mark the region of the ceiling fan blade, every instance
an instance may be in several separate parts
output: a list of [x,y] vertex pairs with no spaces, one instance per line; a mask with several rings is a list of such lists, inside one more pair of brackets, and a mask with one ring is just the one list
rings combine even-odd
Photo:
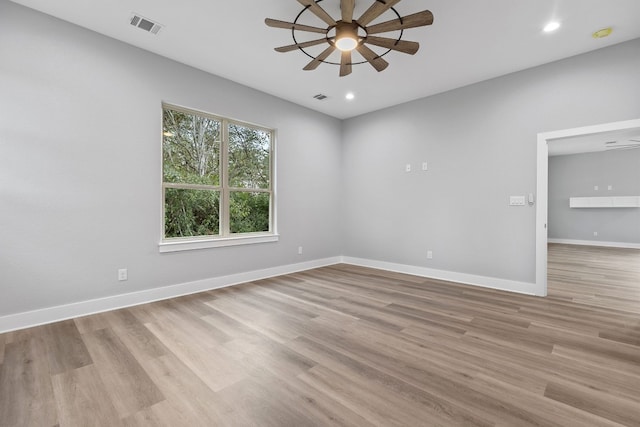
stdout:
[[356,49],[375,69],[379,72],[385,69],[389,65],[387,61],[380,57],[373,51],[363,44],[361,44],[356,47]]
[[355,5],[355,0],[341,0],[341,9],[342,21],[348,23],[352,22],[353,18],[353,13]]
[[278,52],[288,52],[296,50],[300,48],[304,48],[313,46],[321,44],[327,42],[327,38],[321,38],[323,39],[319,39],[290,45],[274,48]]
[[606,149],[609,150],[619,149],[623,149],[640,148],[640,144],[625,144],[623,145],[615,145],[607,146]]
[[374,34],[405,29],[429,25],[433,24],[433,15],[430,11],[426,10],[424,11],[402,17],[402,21],[395,19],[371,26],[366,29],[368,34]]
[[398,40],[389,38],[378,37],[374,36],[368,36],[365,40],[366,43],[385,48],[409,54],[413,55],[418,51],[419,47],[419,43],[411,41]]
[[313,0],[298,0],[298,2],[305,6],[307,6],[311,12],[319,18],[330,26],[336,25],[336,21],[321,7]]
[[401,1],[399,0],[390,0],[380,1],[376,0],[362,15],[357,21],[360,25],[365,26],[386,11]]
[[305,25],[292,23],[284,21],[277,20],[269,18],[265,18],[265,24],[270,27],[288,29],[294,29],[294,30],[311,32],[325,34],[327,33],[327,29]]
[[323,61],[332,53],[337,49],[333,46],[331,45],[321,53],[304,67],[303,70],[307,71],[311,70],[315,70],[320,64]]
[[342,50],[341,55],[340,74],[339,72],[340,77],[345,76],[351,74],[352,70],[351,55],[351,51],[343,51]]

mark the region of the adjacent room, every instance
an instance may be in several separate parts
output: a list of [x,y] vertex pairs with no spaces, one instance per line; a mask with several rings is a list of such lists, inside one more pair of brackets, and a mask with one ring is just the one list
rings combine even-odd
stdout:
[[298,0],[151,2],[0,0],[0,426],[305,426],[310,425],[389,426],[639,426],[640,415],[640,96],[640,2],[633,0],[450,1],[440,0]]
[[640,213],[638,196],[631,196],[640,194],[640,128],[631,128],[557,139],[549,144],[548,185],[548,238],[551,262],[549,294],[561,298],[568,298],[578,303],[640,313],[640,293],[635,278],[640,268]]

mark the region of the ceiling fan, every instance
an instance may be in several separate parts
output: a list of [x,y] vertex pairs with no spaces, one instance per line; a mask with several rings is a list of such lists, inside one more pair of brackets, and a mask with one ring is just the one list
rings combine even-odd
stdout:
[[[371,5],[358,19],[354,19],[355,0],[340,0],[340,19],[336,20],[319,5],[323,0],[298,0],[304,7],[292,23],[269,18],[264,19],[268,27],[291,29],[294,44],[274,48],[278,52],[287,52],[300,50],[313,59],[302,69],[314,70],[322,63],[340,65],[340,77],[348,75],[352,72],[352,66],[368,62],[379,72],[388,67],[388,62],[382,57],[393,50],[413,55],[419,50],[419,42],[401,40],[405,29],[431,25],[433,21],[433,14],[427,10],[402,17],[393,7],[401,0],[374,0]],[[326,24],[326,28],[302,24],[298,22],[307,10]],[[301,42],[296,41],[296,31],[323,34],[322,38]],[[389,10],[396,15],[396,18],[372,25],[368,25]],[[329,46],[316,56],[312,55],[304,49],[325,43]],[[336,50],[340,50],[340,63],[332,62],[327,59]],[[352,62],[352,50],[357,51],[365,60],[360,62]],[[397,38],[380,37],[375,34],[399,31]],[[385,53],[378,54],[366,45],[372,45],[386,49]]]
[[620,141],[611,141],[605,142],[605,151],[618,150],[623,150],[636,149],[640,148],[640,139],[630,139],[627,141],[622,141],[623,142],[628,142],[631,144],[618,144]]

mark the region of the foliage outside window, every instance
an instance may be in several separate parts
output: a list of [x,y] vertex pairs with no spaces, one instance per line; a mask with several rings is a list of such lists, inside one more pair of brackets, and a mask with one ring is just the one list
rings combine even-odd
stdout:
[[163,104],[163,186],[164,208],[164,241],[241,237],[253,234],[273,234],[273,190],[272,185],[273,131],[268,129],[199,112]]

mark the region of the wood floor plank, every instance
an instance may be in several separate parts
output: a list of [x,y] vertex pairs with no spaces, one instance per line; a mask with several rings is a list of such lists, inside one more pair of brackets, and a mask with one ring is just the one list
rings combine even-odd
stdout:
[[58,419],[52,385],[45,341],[40,337],[32,337],[27,339],[21,339],[6,345],[4,362],[0,367],[0,426],[6,427],[21,426],[52,426],[58,423]]
[[111,329],[102,329],[82,336],[91,355],[96,369],[102,380],[108,393],[112,398],[115,407],[122,418],[150,406],[165,399],[163,395],[128,349]]
[[355,376],[359,376],[370,382],[370,387],[379,388],[391,388],[397,394],[421,407],[424,415],[433,421],[438,420],[473,425],[492,425],[487,420],[483,420],[463,408],[449,402],[439,396],[420,389],[357,360],[317,342],[306,338],[300,337],[290,344],[299,351],[315,359],[323,366],[331,368],[338,374],[351,379]]
[[[192,370],[173,354],[169,354],[155,359],[150,360],[145,363],[145,369],[154,382],[160,389],[164,395],[172,397],[168,400],[168,405],[164,404],[145,409],[137,418],[145,419],[154,415],[176,413],[180,415],[181,425],[231,425],[234,421],[240,421],[243,417],[232,406],[226,405],[222,399]],[[171,419],[169,415],[162,418]]]
[[252,306],[248,306],[240,301],[226,297],[222,297],[208,303],[215,309],[243,324],[247,327],[255,331],[279,342],[284,342],[299,336],[300,332],[296,324],[285,321],[277,316],[263,310],[259,310]]
[[[434,421],[435,426],[443,422],[423,409],[413,406],[408,402],[394,394],[388,394],[376,387],[375,383],[353,377],[347,378],[321,365],[319,365],[310,371],[299,376],[302,381],[324,394],[331,395],[343,405],[371,423],[376,424],[383,418],[388,426],[398,426],[421,425],[425,420]],[[368,393],[360,393],[361,389],[367,389]]]
[[633,345],[640,348],[640,326],[636,328],[629,328],[625,330],[621,331],[613,330],[604,330],[599,332],[598,336],[604,339],[626,344]]
[[249,377],[229,387],[221,394],[221,398],[229,405],[235,405],[244,417],[255,420],[260,420],[259,425],[267,427],[313,425],[313,420],[309,419],[309,414],[302,411],[299,405],[293,405],[294,396],[289,395],[283,387],[270,387],[279,383],[277,378],[269,380],[266,375],[258,377]]
[[78,330],[73,320],[67,320],[48,325],[42,327],[42,335],[46,344],[51,372],[53,375],[82,367],[92,363],[92,359]]
[[221,390],[245,378],[247,374],[234,360],[219,349],[200,345],[198,341],[178,330],[174,329],[171,323],[159,321],[145,325],[153,334],[176,356],[207,384],[214,391]]
[[120,418],[111,399],[111,395],[107,393],[106,388],[95,367],[91,365],[57,374],[52,377],[53,387],[61,426],[101,426],[108,427],[120,424]]
[[200,346],[214,348],[230,340],[231,338],[218,329],[216,326],[206,322],[189,310],[171,301],[165,301],[162,310],[156,310],[154,316],[154,323],[162,323],[171,325],[175,334],[182,334],[190,339],[198,342]]
[[4,360],[5,346],[6,338],[6,334],[0,334],[0,365],[2,364]]
[[86,316],[84,316],[73,319],[74,322],[80,334],[86,334],[102,329],[107,329],[111,326],[109,318],[110,318],[110,312],[104,312]]
[[275,376],[294,376],[307,371],[316,365],[314,360],[291,350],[290,347],[277,342],[265,337],[263,337],[258,340],[254,339],[247,341],[240,339],[235,340],[227,344],[219,350],[241,366],[244,371],[248,373],[248,376],[253,376],[262,372],[269,372]]
[[127,310],[118,310],[112,312],[106,313],[109,327],[113,331],[139,362],[150,359],[162,356],[170,352],[163,343],[144,326],[136,316]]
[[636,425],[640,425],[640,403],[636,400],[634,401],[612,396],[596,389],[566,382],[550,382],[545,392],[545,397],[561,402],[573,407],[581,410],[621,424],[631,426]]
[[532,412],[538,415],[544,420],[542,424],[547,425],[570,426],[598,426],[619,427],[620,424],[610,419],[601,417],[591,412],[572,407],[569,408],[561,402],[536,393],[531,393],[527,391],[483,374],[479,374],[474,380],[473,389],[504,399],[507,399],[515,393],[526,397],[526,407]]
[[[428,357],[416,348],[407,348],[408,343],[401,346],[393,345],[385,345],[379,341],[372,342],[362,339],[353,339],[337,336],[332,332],[326,332],[314,334],[314,338],[324,345],[367,365],[377,368],[386,374],[399,379],[413,386],[433,394],[438,394],[443,398],[456,405],[465,405],[473,410],[481,418],[491,419],[492,412],[500,411],[500,417],[492,421],[497,421],[501,419],[524,425],[539,425],[541,419],[527,409],[476,391],[468,387],[471,378],[463,372],[457,371],[450,359],[442,356],[435,359],[433,354]],[[357,327],[353,333],[359,333]]]
[[165,400],[143,409],[121,420],[122,427],[149,427],[147,426],[160,427],[191,426],[206,426],[203,421],[207,418],[203,416],[195,418],[187,411],[185,411],[181,408],[177,408],[174,402]]
[[[278,374],[272,377],[270,381],[277,381],[278,386],[284,390],[288,400],[288,404],[300,408],[300,411],[307,415],[307,424],[312,425],[321,425],[365,427],[373,424],[341,404],[335,399],[333,394],[329,395],[319,392],[302,381],[297,376],[293,377],[285,375]],[[269,382],[269,375],[275,375],[272,371],[265,375],[262,373],[257,374],[264,382]]]

